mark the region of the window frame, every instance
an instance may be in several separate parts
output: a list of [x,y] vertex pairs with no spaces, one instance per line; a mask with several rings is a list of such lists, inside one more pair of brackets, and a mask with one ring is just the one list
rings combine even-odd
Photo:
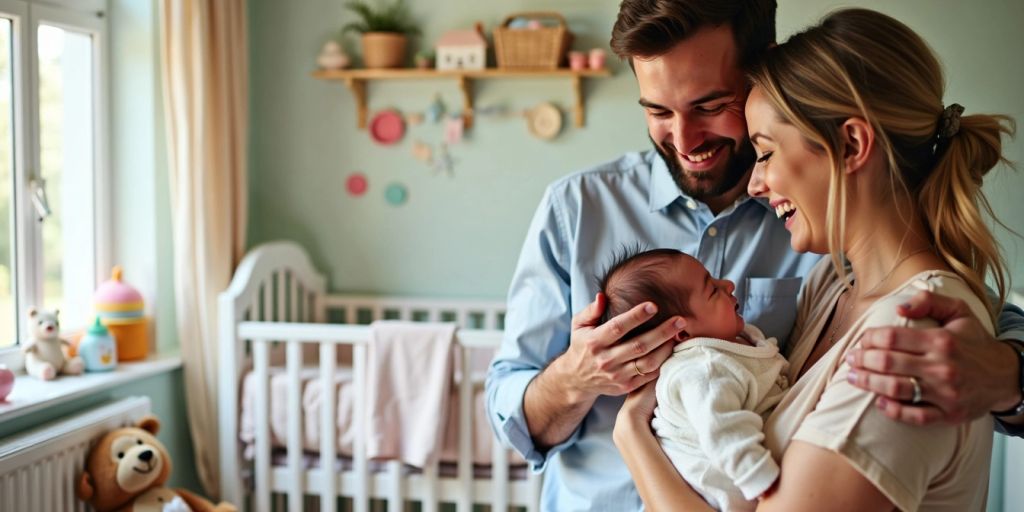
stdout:
[[[0,0],[0,15],[11,20],[12,115],[13,165],[12,221],[14,245],[12,268],[13,301],[15,310],[16,342],[12,347],[0,348],[0,363],[17,372],[23,370],[23,359],[19,344],[27,335],[23,311],[31,304],[40,304],[43,297],[42,223],[37,220],[31,198],[31,182],[41,174],[40,149],[38,31],[43,24],[87,34],[91,37],[93,52],[92,87],[93,93],[93,235],[95,267],[92,278],[94,288],[111,267],[113,243],[111,202],[114,198],[109,157],[109,86],[110,82],[108,22],[103,10],[87,6],[28,0]],[[81,329],[87,326],[64,326]]]

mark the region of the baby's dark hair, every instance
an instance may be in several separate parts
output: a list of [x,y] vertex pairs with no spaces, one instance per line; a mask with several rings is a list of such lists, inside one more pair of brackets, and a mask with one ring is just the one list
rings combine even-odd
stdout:
[[621,339],[628,339],[651,330],[673,316],[691,314],[688,305],[690,288],[677,286],[668,276],[667,271],[675,258],[685,253],[674,249],[660,249],[646,250],[640,245],[623,247],[615,256],[611,265],[600,280],[600,290],[607,298],[607,305],[601,319],[602,324],[640,304],[647,301],[653,302],[658,308],[657,313],[647,321],[629,332]]

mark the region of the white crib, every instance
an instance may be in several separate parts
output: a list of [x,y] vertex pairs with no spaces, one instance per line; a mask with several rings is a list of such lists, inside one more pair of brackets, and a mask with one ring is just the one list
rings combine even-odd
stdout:
[[[458,512],[470,512],[474,505],[488,505],[492,511],[506,511],[510,505],[538,511],[540,476],[530,473],[519,479],[511,478],[510,453],[495,440],[489,472],[473,472],[471,435],[460,435],[455,476],[440,472],[439,464],[412,473],[398,461],[371,465],[366,456],[366,442],[361,422],[354,422],[353,457],[338,469],[334,376],[339,345],[351,347],[355,418],[361,418],[366,412],[365,392],[362,388],[370,321],[383,318],[417,321],[454,321],[460,326],[456,339],[461,352],[461,375],[470,375],[471,351],[499,345],[504,311],[503,303],[337,295],[326,294],[325,278],[315,270],[303,248],[291,242],[273,242],[254,248],[239,265],[228,289],[219,296],[220,336],[219,428],[222,499],[238,504],[248,503],[257,511],[314,509],[330,511],[351,506],[358,512],[369,511],[372,499],[386,500],[388,512],[403,510],[411,502],[419,503],[422,511],[438,511],[440,503],[454,503]],[[256,397],[269,397],[270,367],[283,366],[288,379],[286,457],[273,457],[267,400],[255,400],[255,454],[251,464],[242,458],[239,438],[240,382],[250,368],[255,377]],[[306,464],[301,444],[300,375],[304,364],[318,364],[321,392],[319,465]],[[464,378],[458,383],[459,433],[472,431],[472,379]]]

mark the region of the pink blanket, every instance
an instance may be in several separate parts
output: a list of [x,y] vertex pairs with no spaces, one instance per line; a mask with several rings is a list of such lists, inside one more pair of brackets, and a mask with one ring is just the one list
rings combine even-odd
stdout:
[[371,334],[368,352],[367,379],[368,400],[367,457],[373,459],[399,460],[407,464],[421,468],[437,460],[443,440],[445,418],[449,416],[449,398],[453,389],[454,341],[456,326],[451,323],[442,324],[393,321],[378,321],[371,324]]

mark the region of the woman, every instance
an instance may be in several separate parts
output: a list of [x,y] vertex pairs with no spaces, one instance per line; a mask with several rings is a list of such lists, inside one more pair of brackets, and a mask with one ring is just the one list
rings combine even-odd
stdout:
[[[833,13],[819,24],[772,50],[752,74],[753,87],[745,107],[749,133],[758,155],[749,188],[750,194],[766,198],[789,229],[794,250],[831,254],[807,278],[789,355],[791,390],[765,423],[765,444],[781,464],[781,476],[757,508],[767,510],[981,510],[985,507],[993,421],[988,416],[963,425],[920,428],[889,420],[875,404],[875,396],[848,383],[855,378],[844,358],[862,331],[868,327],[905,324],[893,311],[922,288],[963,299],[991,333],[995,309],[986,299],[983,277],[992,274],[1002,300],[1005,295],[1005,269],[995,241],[981,217],[980,209],[990,210],[980,190],[981,178],[1001,160],[1001,135],[1013,133],[1013,121],[1003,116],[963,115],[960,105],[943,106],[943,78],[939,63],[924,41],[904,24],[874,11],[851,9]],[[649,510],[706,510],[710,509],[681,479],[660,449],[648,425],[655,404],[651,384],[630,396],[618,416],[614,436]],[[909,376],[899,392],[913,402],[921,401],[921,388]]]

